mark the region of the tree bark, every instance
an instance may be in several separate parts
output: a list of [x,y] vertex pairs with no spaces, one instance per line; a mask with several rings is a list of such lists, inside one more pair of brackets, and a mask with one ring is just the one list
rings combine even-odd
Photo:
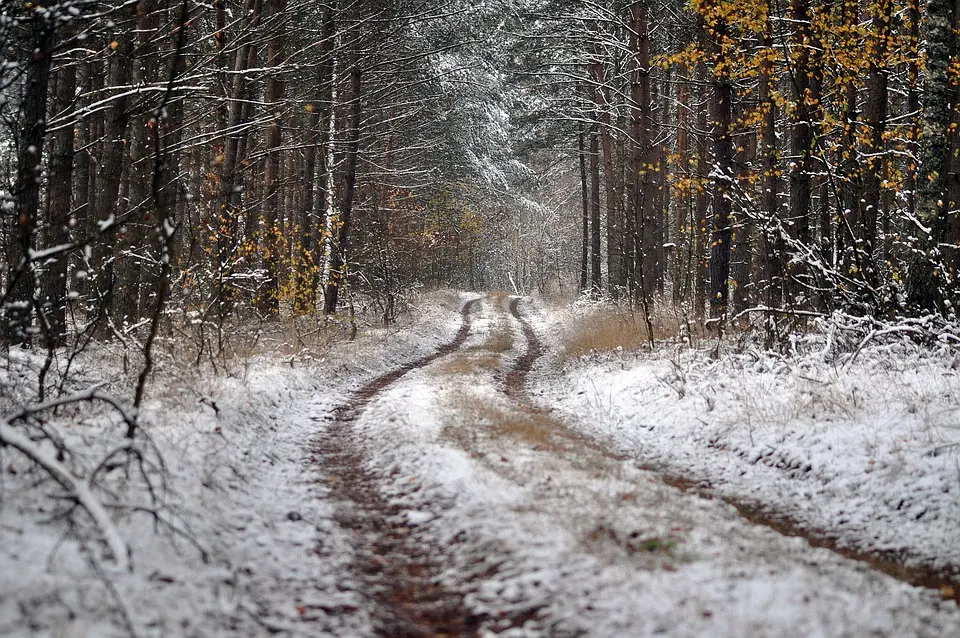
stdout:
[[943,261],[947,283],[955,289],[960,273],[960,71],[956,70],[960,62],[960,38],[957,33],[960,28],[960,1],[953,0],[950,15],[950,24],[948,45],[950,62],[946,71],[946,99],[949,110],[946,115],[945,150],[941,165],[942,170],[938,178],[940,194],[937,203],[937,219],[936,230],[937,242],[943,252]]
[[[72,195],[74,160],[74,126],[72,122],[59,129],[52,137],[47,200],[46,225],[44,243],[47,248],[63,245],[69,240],[72,215]],[[68,262],[67,255],[62,254],[44,264],[41,280],[41,312],[47,324],[45,334],[48,346],[55,347],[63,345],[66,339],[67,269]],[[55,107],[61,114],[69,111],[75,99],[77,73],[75,64],[68,59],[63,61],[57,72],[57,87]],[[61,40],[69,40],[72,36],[72,30],[61,31]]]
[[590,128],[589,141],[590,177],[590,225],[591,247],[591,289],[593,297],[599,297],[602,291],[601,268],[601,236],[600,211],[601,207],[600,184],[599,134],[598,126],[595,122]]
[[[155,221],[149,208],[153,153],[150,140],[151,110],[148,106],[151,96],[145,92],[131,107],[134,117],[124,148],[129,158],[126,168],[125,186],[128,190],[129,204],[124,211],[126,220],[117,236],[113,269],[115,281],[108,308],[116,327],[138,323],[150,293],[148,270],[158,255],[153,244],[152,230]],[[136,6],[136,48],[131,52],[132,84],[138,87],[144,87],[156,82],[159,54],[156,39],[161,16],[159,0],[140,0]]]
[[581,293],[588,289],[588,275],[589,245],[590,239],[589,235],[590,201],[587,171],[587,160],[584,128],[581,123],[578,135],[578,157],[580,174],[582,221],[580,272],[580,284],[579,289]]
[[616,296],[617,292],[616,288],[621,265],[620,234],[621,225],[617,217],[617,198],[613,157],[612,134],[606,83],[606,70],[601,57],[602,52],[598,43],[594,51],[594,59],[591,65],[594,85],[596,116],[600,135],[603,158],[606,214],[607,262],[607,283],[608,291],[611,296]]
[[878,219],[881,206],[881,184],[885,170],[883,135],[886,127],[888,96],[888,71],[886,62],[890,41],[890,25],[892,18],[892,0],[876,0],[873,6],[874,11],[872,40],[874,44],[870,51],[869,70],[867,82],[867,99],[864,112],[867,131],[864,147],[863,190],[862,218],[855,220],[854,226],[858,233],[858,249],[863,272],[861,276],[868,287],[876,287],[877,277],[874,255],[877,241]]
[[246,0],[244,13],[247,17],[245,41],[237,48],[234,66],[235,74],[228,111],[228,133],[224,144],[220,175],[219,201],[217,208],[217,246],[218,264],[217,283],[215,292],[220,319],[231,310],[235,296],[230,282],[240,243],[240,178],[241,162],[249,132],[245,124],[249,118],[249,102],[250,82],[245,72],[254,65],[257,53],[252,41],[252,32],[259,26],[262,9],[262,0]]
[[15,203],[7,256],[7,290],[5,296],[4,334],[9,345],[21,345],[29,343],[34,306],[34,267],[30,255],[35,239],[40,203],[41,174],[46,122],[47,101],[55,26],[43,13],[33,12],[30,22],[30,35],[31,58],[27,67],[21,111],[21,136],[17,156],[17,166],[13,196]]
[[[697,195],[694,228],[694,244],[695,280],[694,293],[695,316],[699,319],[703,319],[707,300],[707,283],[709,275],[708,245],[707,236],[709,204],[708,178],[710,162],[708,147],[709,141],[707,133],[708,127],[708,110],[704,104],[697,111],[697,145],[698,149],[697,170]],[[707,83],[707,75],[703,63],[697,67],[697,80],[701,85]]]
[[285,54],[285,42],[287,35],[285,11],[287,0],[268,0],[268,19],[277,23],[268,45],[267,63],[272,71],[267,83],[265,100],[274,117],[268,127],[266,138],[264,229],[265,235],[263,239],[265,250],[264,264],[266,276],[260,301],[261,310],[273,316],[279,312],[280,294],[280,265],[287,258],[282,230],[280,171],[283,159],[280,147],[282,140],[282,102],[286,86],[282,68]]
[[336,245],[332,255],[325,295],[325,312],[330,315],[336,311],[340,289],[347,284],[347,267],[349,256],[349,243],[356,183],[362,109],[362,71],[359,65],[359,59],[355,55],[350,72],[351,102],[349,130],[345,161],[344,186],[340,209],[339,226]]
[[[802,250],[801,246],[809,246],[811,240],[810,225],[810,216],[812,193],[813,150],[814,134],[810,109],[812,68],[810,64],[810,50],[812,38],[810,0],[791,0],[790,17],[795,29],[791,42],[792,56],[791,80],[794,90],[794,101],[791,119],[792,128],[790,142],[792,165],[789,178],[790,194],[790,207],[787,227],[793,243],[790,251],[795,253]],[[787,265],[788,287],[788,305],[792,306],[804,299],[804,288],[801,283],[805,273],[804,265],[790,260]]]
[[311,268],[302,278],[298,295],[299,311],[304,312],[314,310],[323,262],[323,238],[326,222],[326,205],[327,159],[333,83],[333,56],[335,29],[332,7],[326,5],[322,10],[322,37],[320,49],[321,62],[318,66],[316,82],[316,102],[311,105],[312,111],[308,117],[310,136],[303,163],[304,196],[301,213],[305,226],[305,248],[307,257],[304,261]]
[[771,58],[774,44],[772,26],[769,20],[769,3],[768,6],[768,17],[763,37],[764,59],[761,65],[759,81],[759,99],[762,111],[759,133],[760,153],[763,173],[762,180],[761,209],[765,219],[762,236],[763,253],[764,303],[770,308],[777,308],[782,304],[784,264],[782,258],[784,248],[782,239],[779,215],[778,196],[780,185],[777,167],[779,153],[776,138],[777,105],[774,93],[775,80],[773,76],[773,66]]
[[644,1],[631,4],[631,38],[634,55],[634,77],[631,86],[632,115],[631,126],[634,145],[632,164],[633,215],[635,220],[636,244],[635,269],[631,278],[638,283],[636,294],[650,300],[655,292],[658,278],[657,249],[657,232],[658,218],[655,204],[654,189],[656,167],[653,155],[651,135],[651,126],[653,119],[650,80],[649,4]]
[[[726,68],[728,64],[721,45],[715,51],[714,91],[715,109],[713,136],[714,140],[713,205],[710,269],[711,291],[711,318],[717,319],[722,323],[725,317],[729,294],[730,259],[732,238],[731,215],[731,184],[734,177],[733,169],[732,126],[732,104],[733,88]],[[716,42],[728,38],[728,25],[721,18],[706,26]]]
[[[840,142],[839,159],[841,177],[840,190],[840,204],[842,208],[837,217],[838,221],[835,250],[838,256],[838,262],[845,276],[856,273],[858,261],[856,256],[858,232],[855,227],[863,217],[862,186],[862,173],[859,160],[857,136],[857,129],[859,117],[859,92],[856,78],[851,76],[846,81],[844,91],[843,129]],[[859,4],[857,0],[843,0],[843,24],[846,29],[854,29],[859,22]]]
[[908,84],[907,111],[912,120],[908,136],[908,149],[913,156],[907,163],[905,178],[907,201],[907,211],[912,218],[917,215],[918,189],[918,165],[920,153],[919,141],[922,130],[921,105],[921,25],[922,19],[921,0],[908,0],[907,17],[909,28],[905,47],[908,58]]
[[[99,168],[96,174],[96,207],[93,219],[95,224],[111,224],[122,215],[121,205],[126,149],[125,137],[130,121],[130,98],[125,89],[131,82],[133,69],[133,48],[130,36],[122,35],[116,40],[117,46],[109,57],[107,87],[119,87],[103,120],[103,138]],[[94,248],[93,263],[99,306],[96,310],[98,317],[103,318],[113,305],[113,296],[116,288],[115,275],[116,258],[113,250],[121,233],[119,229],[113,227]]]

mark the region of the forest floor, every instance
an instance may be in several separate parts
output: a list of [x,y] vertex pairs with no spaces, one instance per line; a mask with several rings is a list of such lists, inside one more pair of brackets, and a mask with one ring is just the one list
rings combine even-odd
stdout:
[[[252,357],[231,376],[163,370],[141,419],[168,464],[166,506],[189,531],[190,543],[155,528],[150,516],[125,515],[119,529],[133,547],[133,572],[117,572],[107,562],[83,559],[103,552],[96,541],[51,519],[45,486],[24,460],[4,451],[0,517],[0,636],[147,636],[443,636],[953,636],[960,625],[954,570],[960,559],[960,385],[953,361],[903,345],[866,347],[855,360],[814,349],[786,358],[745,349],[712,360],[706,348],[665,344],[650,352],[624,350],[575,356],[565,350],[564,340],[590,318],[584,309],[552,309],[515,296],[445,293],[423,308],[416,321],[399,329],[365,331],[355,343],[336,345],[324,361],[305,362],[275,355]],[[58,416],[67,439],[106,447],[106,425],[74,414]],[[87,375],[103,374],[92,360]]]

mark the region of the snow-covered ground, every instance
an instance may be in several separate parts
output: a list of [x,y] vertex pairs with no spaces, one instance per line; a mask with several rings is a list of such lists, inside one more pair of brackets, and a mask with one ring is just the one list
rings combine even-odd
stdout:
[[[538,390],[544,401],[560,408],[581,431],[642,462],[691,481],[709,485],[714,493],[770,508],[808,528],[836,538],[839,544],[863,551],[892,552],[929,565],[960,566],[960,359],[951,353],[920,348],[906,340],[866,346],[856,357],[831,351],[824,339],[814,338],[794,356],[786,357],[750,348],[737,354],[730,344],[716,361],[708,355],[714,343],[692,348],[668,343],[652,351],[616,351],[545,362]],[[557,354],[571,322],[584,321],[583,310],[565,310],[538,316],[541,332],[553,336]]]
[[[462,348],[412,371],[375,392],[354,421],[334,420],[335,411],[360,384],[448,344],[460,326],[459,310],[470,294],[434,296],[414,323],[400,330],[370,331],[313,362],[261,355],[228,376],[162,369],[143,415],[144,428],[166,459],[169,486],[164,513],[191,538],[156,529],[149,513],[117,513],[120,532],[133,549],[133,573],[118,573],[90,528],[74,535],[51,511],[54,490],[10,451],[3,451],[0,511],[0,636],[127,636],[116,609],[122,603],[140,636],[386,636],[381,606],[392,602],[371,592],[369,567],[407,559],[401,551],[358,557],[370,548],[344,520],[364,503],[338,501],[353,492],[329,487],[348,478],[324,467],[323,441],[345,441],[392,510],[383,524],[429,556],[439,586],[458,596],[480,636],[953,636],[960,624],[958,607],[933,591],[912,587],[863,565],[744,520],[733,506],[668,486],[650,465],[710,483],[713,490],[784,510],[803,523],[841,533],[845,541],[956,563],[960,470],[952,425],[959,397],[951,362],[904,347],[901,353],[868,348],[852,365],[811,354],[785,360],[768,355],[732,354],[715,361],[690,348],[563,358],[561,341],[578,314],[519,304],[547,351],[526,380],[519,365],[530,346],[504,295],[487,295],[474,307],[470,335]],[[118,436],[102,413],[65,413],[52,420],[70,444],[107,451]],[[88,363],[87,376],[103,375],[107,366]],[[91,568],[87,556],[97,557],[104,579]]]
[[[133,573],[118,572],[104,556],[94,529],[73,535],[64,520],[51,515],[58,502],[47,497],[56,490],[12,450],[0,450],[3,472],[0,496],[0,635],[15,638],[30,636],[130,636],[118,608],[122,605],[138,636],[369,635],[369,605],[351,570],[352,546],[336,523],[311,450],[334,408],[361,382],[433,350],[459,328],[460,295],[449,293],[430,298],[413,323],[396,328],[364,330],[354,343],[339,343],[320,360],[290,362],[290,357],[259,354],[236,364],[231,375],[204,373],[170,360],[157,374],[140,422],[166,462],[167,490],[163,495],[163,514],[185,534],[156,528],[151,514],[141,512],[118,516],[121,536],[132,548]],[[102,412],[87,406],[50,419],[70,447],[86,450],[90,458],[77,461],[89,473],[91,463],[119,440],[124,430]],[[76,384],[109,382],[120,387],[124,378],[106,356],[100,361],[84,360]],[[16,361],[11,363],[3,380],[10,387]],[[142,503],[148,502],[142,490],[132,490]],[[96,558],[98,574],[88,558]]]
[[[576,418],[557,419],[547,405],[509,400],[501,387],[511,362],[526,347],[518,325],[491,298],[485,301],[467,349],[405,378],[376,399],[359,423],[371,470],[384,477],[387,492],[405,509],[405,519],[421,543],[433,547],[448,567],[443,576],[451,588],[467,588],[467,604],[484,619],[481,632],[520,636],[630,635],[713,636],[948,636],[960,625],[960,616],[953,602],[943,602],[935,592],[914,588],[829,552],[744,521],[731,505],[686,494],[664,484],[655,474],[639,469],[636,458],[617,456],[567,430]],[[556,381],[559,398],[572,394]]]

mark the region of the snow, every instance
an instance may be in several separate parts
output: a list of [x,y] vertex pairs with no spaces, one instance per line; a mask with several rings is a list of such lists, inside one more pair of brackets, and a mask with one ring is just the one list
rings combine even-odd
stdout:
[[[103,561],[98,543],[87,540],[85,550],[59,521],[50,519],[49,484],[38,484],[22,459],[3,449],[0,460],[5,471],[0,496],[0,636],[130,636],[116,610],[119,605],[85,558],[94,556],[130,615],[137,636],[371,635],[369,609],[362,587],[351,574],[352,544],[333,519],[334,507],[325,497],[311,449],[332,408],[363,380],[433,350],[458,328],[459,297],[447,294],[443,306],[434,301],[418,322],[400,329],[365,330],[355,343],[342,343],[322,362],[291,367],[288,356],[262,355],[233,368],[234,376],[217,376],[169,367],[161,371],[141,415],[142,427],[163,455],[167,471],[166,516],[209,554],[207,561],[191,540],[154,527],[152,518],[146,514],[117,517],[120,535],[132,548],[132,574]],[[106,450],[123,430],[97,412],[51,420],[68,442]],[[107,356],[88,362],[80,377],[113,378],[118,375]],[[31,363],[14,350],[11,362]]]
[[[458,373],[450,361],[409,375],[375,401],[361,419],[358,439],[365,442],[370,469],[387,480],[386,492],[408,512],[431,509],[432,517],[421,522],[417,539],[443,555],[446,583],[468,587],[467,602],[474,612],[488,618],[484,631],[512,635],[834,636],[839,635],[947,635],[960,619],[954,603],[942,603],[935,593],[913,588],[832,553],[745,522],[731,505],[682,493],[664,484],[657,475],[640,469],[634,458],[619,458],[583,439],[564,437],[561,424],[545,422],[552,431],[542,440],[535,432],[517,435],[497,433],[498,418],[486,419],[492,411],[516,418],[517,408],[498,388],[505,369],[483,371],[483,343],[495,335],[500,320],[487,301],[464,353],[451,359],[474,358],[481,371]],[[609,389],[593,368],[572,377]],[[523,344],[518,325],[510,327],[514,344]],[[518,625],[496,620],[521,618],[530,617]]]
[[[914,556],[956,564],[958,546],[957,378],[951,361],[907,347],[869,346],[847,368],[820,353],[787,358],[749,351],[712,360],[697,348],[663,347],[650,354],[624,351],[569,360],[561,356],[561,339],[576,315],[523,302],[519,306],[547,348],[521,394],[504,392],[509,373],[528,346],[520,324],[509,313],[506,295],[485,295],[473,312],[471,334],[462,349],[411,371],[378,392],[350,425],[332,420],[333,411],[362,383],[434,351],[458,332],[460,306],[477,295],[445,293],[425,302],[416,321],[399,330],[364,330],[356,343],[342,343],[314,358],[284,355],[283,342],[264,342],[260,354],[229,363],[225,375],[178,369],[173,358],[161,360],[157,380],[141,412],[143,428],[165,458],[169,488],[164,497],[167,518],[196,541],[158,529],[149,515],[113,512],[120,536],[132,549],[133,572],[117,570],[92,528],[73,533],[48,509],[51,486],[6,449],[0,508],[0,636],[129,636],[115,609],[121,599],[139,636],[383,636],[382,610],[359,559],[365,542],[343,523],[343,514],[363,504],[336,501],[329,486],[336,480],[318,450],[323,437],[342,437],[359,453],[390,509],[389,520],[437,563],[437,582],[462,598],[483,636],[948,636],[960,625],[957,604],[795,538],[746,521],[731,504],[671,488],[651,466],[702,481],[717,493],[772,506],[856,546],[910,551]],[[103,452],[113,449],[124,431],[108,413],[83,410],[50,418],[67,442]],[[81,376],[116,385],[123,376],[106,355],[81,361]],[[31,356],[14,351],[0,381],[5,389],[24,384],[13,372],[32,363]],[[116,591],[115,597],[88,563],[91,556]]]
[[716,494],[762,505],[787,515],[805,527],[836,537],[841,545],[864,551],[884,551],[908,555],[912,561],[944,566],[960,565],[960,429],[960,379],[954,357],[924,351],[904,341],[866,347],[854,361],[825,358],[822,348],[791,358],[755,351],[725,354],[714,362],[707,354],[712,345],[700,349],[664,345],[652,353],[625,352],[591,356],[565,364],[565,373],[542,384],[543,397],[571,415],[582,431],[610,443],[613,447],[662,470],[709,486]]

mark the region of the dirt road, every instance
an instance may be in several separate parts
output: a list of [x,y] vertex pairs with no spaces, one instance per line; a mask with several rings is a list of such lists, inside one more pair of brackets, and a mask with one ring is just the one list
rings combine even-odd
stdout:
[[909,586],[870,567],[748,520],[734,506],[679,489],[643,467],[643,459],[623,458],[582,436],[528,393],[529,376],[546,350],[525,315],[521,298],[492,295],[466,303],[457,338],[434,353],[372,381],[335,411],[335,422],[316,445],[324,475],[338,504],[338,524],[352,532],[358,558],[354,568],[376,610],[378,636],[506,635],[849,636],[949,635],[960,623],[955,604],[940,601],[936,593]]

